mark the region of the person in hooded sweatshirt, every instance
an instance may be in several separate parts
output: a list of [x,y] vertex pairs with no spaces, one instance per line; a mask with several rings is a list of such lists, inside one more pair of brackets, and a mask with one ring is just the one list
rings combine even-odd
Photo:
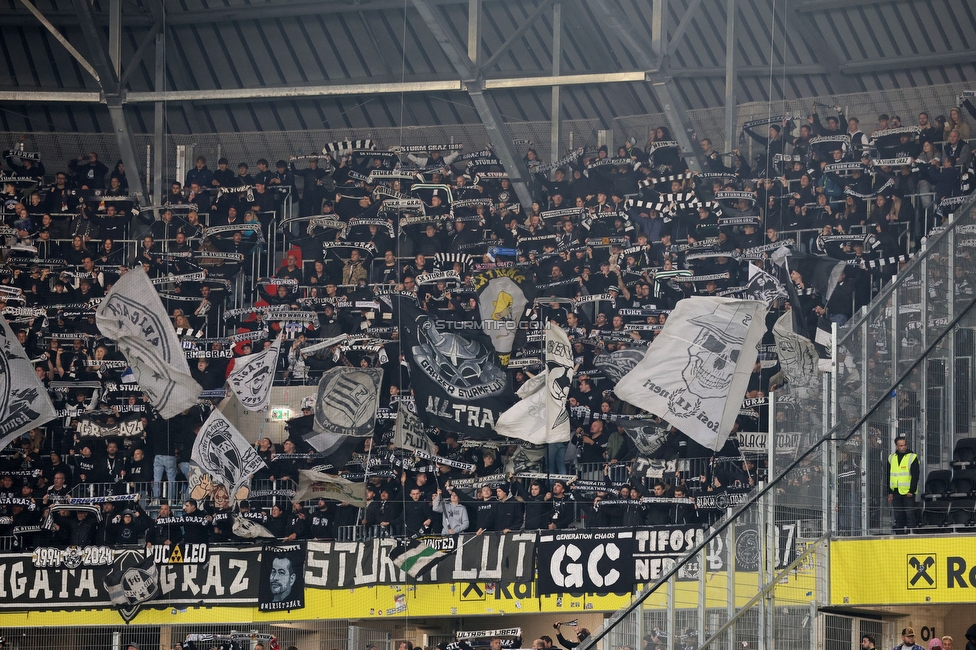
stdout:
[[976,650],[976,623],[970,626],[965,635],[967,640],[966,649],[964,650]]
[[442,534],[447,535],[460,533],[465,531],[469,528],[470,522],[466,507],[462,504],[460,496],[456,491],[451,491],[448,499],[443,498],[442,490],[438,489],[433,502],[433,511],[442,513]]

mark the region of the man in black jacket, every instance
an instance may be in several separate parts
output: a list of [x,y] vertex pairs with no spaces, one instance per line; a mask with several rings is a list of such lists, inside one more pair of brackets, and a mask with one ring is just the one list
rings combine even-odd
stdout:
[[524,516],[524,511],[523,504],[509,494],[508,485],[501,484],[496,487],[496,511],[495,530],[505,533],[522,529]]
[[410,500],[405,503],[404,508],[404,518],[405,534],[408,536],[418,536],[429,532],[432,523],[433,513],[430,503],[424,500],[424,494],[420,487],[413,487],[409,492]]

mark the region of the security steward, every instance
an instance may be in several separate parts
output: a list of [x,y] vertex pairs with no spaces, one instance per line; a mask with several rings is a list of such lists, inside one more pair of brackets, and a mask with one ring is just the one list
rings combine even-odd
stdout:
[[907,440],[904,436],[898,436],[895,440],[896,451],[888,457],[888,501],[892,506],[894,523],[892,531],[896,534],[907,534],[915,525],[915,496],[918,489],[920,474],[920,465],[918,457],[915,453],[909,451]]

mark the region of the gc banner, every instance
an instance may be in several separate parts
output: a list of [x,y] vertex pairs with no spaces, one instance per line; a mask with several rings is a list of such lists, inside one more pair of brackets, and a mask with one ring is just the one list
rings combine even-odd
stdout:
[[543,595],[561,593],[590,593],[601,594],[630,592],[635,581],[635,535],[633,530],[599,532],[571,531],[539,534],[538,544],[538,593]]

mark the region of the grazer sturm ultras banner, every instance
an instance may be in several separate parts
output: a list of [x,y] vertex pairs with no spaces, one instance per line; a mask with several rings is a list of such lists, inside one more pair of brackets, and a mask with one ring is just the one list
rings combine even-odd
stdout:
[[426,425],[463,434],[468,439],[486,439],[494,436],[494,425],[499,415],[514,402],[514,395],[508,374],[498,363],[490,340],[481,330],[480,323],[472,321],[442,321],[420,308],[416,301],[395,297],[398,313],[403,354],[410,364],[412,386],[416,394],[418,415]]
[[114,340],[130,365],[136,382],[163,419],[169,419],[195,404],[202,389],[191,377],[182,347],[160,298],[145,272],[140,266],[125,273],[107,294],[96,312],[96,324],[102,335]]
[[506,365],[511,354],[520,322],[526,308],[534,297],[534,287],[528,274],[521,268],[508,267],[488,270],[475,274],[472,279],[473,285],[478,294],[478,303],[482,321],[482,328],[489,337],[502,365]]
[[758,301],[711,297],[694,297],[680,301],[640,363],[616,384],[614,392],[622,399],[664,419],[697,442],[713,450],[718,450],[723,446],[738,414],[758,352],[756,348],[765,331],[766,304]]

